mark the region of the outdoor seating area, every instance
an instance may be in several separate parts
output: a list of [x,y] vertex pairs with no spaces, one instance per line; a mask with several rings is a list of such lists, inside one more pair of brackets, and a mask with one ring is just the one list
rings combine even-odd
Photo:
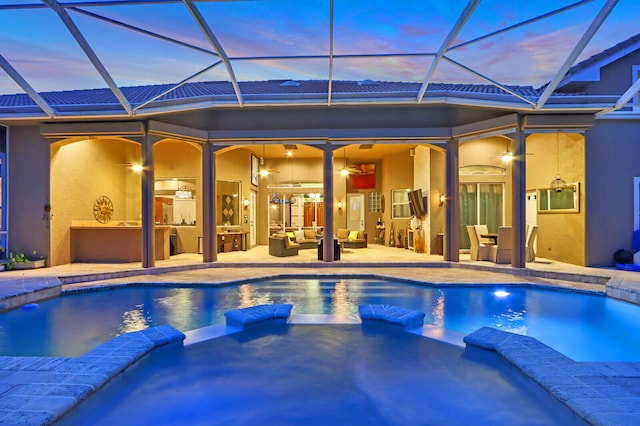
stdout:
[[288,231],[286,233],[290,240],[295,243],[300,245],[300,249],[313,249],[317,248],[321,235],[318,235],[316,231],[312,229],[305,229],[303,230],[297,230],[292,232]]
[[292,242],[288,236],[284,233],[277,233],[269,237],[269,255],[279,257],[295,256],[298,255],[298,252],[301,247],[300,244]]
[[337,234],[337,238],[342,248],[367,248],[367,234],[363,231],[352,231],[348,229],[338,229]]
[[308,249],[317,249],[320,241],[321,235],[314,230],[296,230],[298,231],[277,232],[269,237],[269,254],[273,256],[280,257],[295,256],[299,254],[299,250]]
[[[499,264],[507,264],[511,263],[512,253],[512,226],[502,226],[498,228],[498,233],[489,233],[487,225],[467,225],[467,230],[471,244],[470,251],[470,259],[478,261],[490,261]],[[526,232],[526,237],[525,254],[526,262],[531,262],[535,261],[535,242],[538,231],[538,225],[527,225]]]

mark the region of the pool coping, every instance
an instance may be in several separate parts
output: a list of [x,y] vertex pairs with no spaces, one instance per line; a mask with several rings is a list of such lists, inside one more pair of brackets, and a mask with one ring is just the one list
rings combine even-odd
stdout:
[[484,327],[464,337],[466,344],[497,352],[504,359],[568,407],[577,415],[588,423],[594,425],[630,426],[640,424],[640,362],[577,362],[553,349],[534,338],[488,327]]
[[164,325],[120,335],[79,357],[16,357],[4,356],[0,357],[0,424],[48,425],[60,419],[82,401],[96,392],[155,348],[171,344],[181,343],[185,338],[184,334],[168,325]]

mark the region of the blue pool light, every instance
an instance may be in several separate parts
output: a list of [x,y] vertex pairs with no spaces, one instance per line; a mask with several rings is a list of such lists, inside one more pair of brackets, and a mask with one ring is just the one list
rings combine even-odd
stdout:
[[21,307],[23,311],[24,310],[33,310],[38,308],[39,306],[39,304],[35,303],[29,303],[25,304]]
[[510,294],[509,292],[499,289],[501,290],[497,290],[493,293],[495,297],[502,298],[509,296]]

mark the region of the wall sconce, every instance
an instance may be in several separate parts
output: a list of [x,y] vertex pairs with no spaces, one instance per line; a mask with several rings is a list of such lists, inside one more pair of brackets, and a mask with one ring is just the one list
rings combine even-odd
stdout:
[[137,173],[139,173],[143,171],[143,166],[140,164],[136,163],[131,165],[131,170]]
[[337,205],[338,210],[342,210],[343,206],[343,202],[341,201],[339,201],[338,200]]
[[439,202],[440,204],[438,205],[442,206],[444,205],[445,199],[445,195],[443,194],[441,194],[439,198]]
[[247,209],[249,205],[249,200],[250,199],[247,198],[243,199],[243,203],[244,209]]

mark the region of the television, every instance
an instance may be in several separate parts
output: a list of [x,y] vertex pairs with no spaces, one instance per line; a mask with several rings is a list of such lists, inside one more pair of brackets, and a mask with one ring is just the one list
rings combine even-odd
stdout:
[[426,214],[425,207],[425,201],[422,195],[421,189],[417,189],[409,192],[409,202],[411,213],[414,216],[421,218]]

